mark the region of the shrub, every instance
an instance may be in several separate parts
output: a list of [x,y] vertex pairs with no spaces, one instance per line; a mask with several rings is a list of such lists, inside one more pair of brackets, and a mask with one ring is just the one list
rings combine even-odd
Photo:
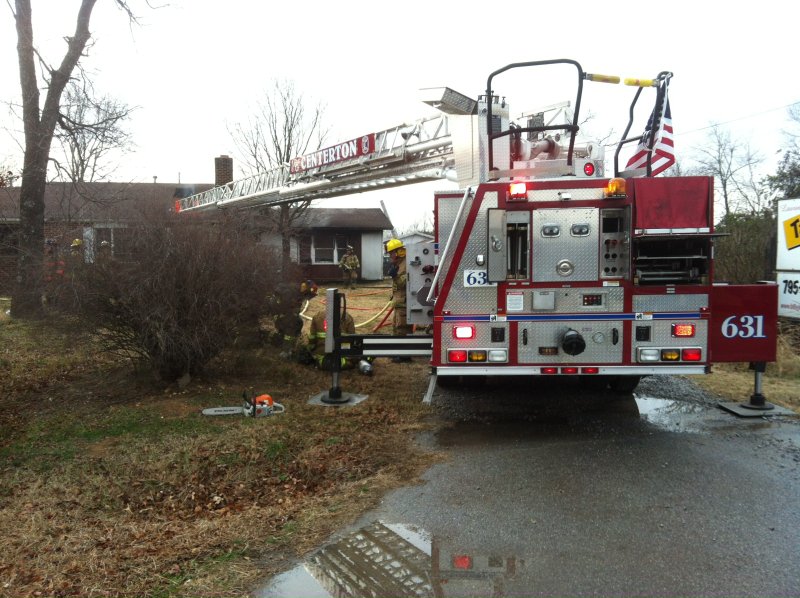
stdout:
[[131,257],[121,261],[98,253],[93,264],[83,263],[67,272],[66,283],[76,299],[62,302],[61,308],[76,314],[82,322],[96,330],[109,349],[144,358],[166,380],[174,380],[187,373],[196,374],[242,333],[256,330],[280,275],[278,271],[279,257],[271,250],[257,243],[255,234],[240,217],[224,216],[214,220],[199,220],[184,215],[147,219],[133,229],[130,241]]

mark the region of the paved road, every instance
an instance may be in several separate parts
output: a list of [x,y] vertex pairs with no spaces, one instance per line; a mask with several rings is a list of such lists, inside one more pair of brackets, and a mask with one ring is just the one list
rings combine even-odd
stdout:
[[423,484],[392,492],[380,505],[297,568],[268,582],[264,596],[392,595],[427,596],[615,595],[800,596],[800,417],[742,419],[719,409],[714,401],[683,379],[645,380],[633,397],[589,396],[583,389],[502,383],[477,389],[440,391],[434,400],[445,427],[420,442],[447,455],[447,461],[428,470]]

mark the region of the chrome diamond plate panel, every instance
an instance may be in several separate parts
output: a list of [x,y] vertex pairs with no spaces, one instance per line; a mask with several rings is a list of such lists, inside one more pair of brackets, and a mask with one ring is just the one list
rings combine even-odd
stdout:
[[[623,330],[622,322],[597,322],[576,321],[572,322],[540,322],[520,323],[518,329],[518,355],[519,363],[548,364],[556,364],[575,363],[579,364],[594,363],[621,363],[622,359],[623,344],[622,340]],[[580,332],[586,343],[586,350],[575,356],[567,354],[561,349],[561,342],[565,333],[571,329]],[[560,349],[557,356],[539,355],[539,346],[551,347],[555,346]],[[617,345],[612,343],[613,329],[617,330],[619,334]],[[523,329],[528,331],[528,345],[523,344]]]
[[702,294],[666,295],[663,294],[659,295],[633,295],[632,300],[633,312],[662,312],[685,311],[695,311],[709,306],[709,298],[707,294]]
[[[598,280],[599,236],[599,210],[594,208],[539,209],[533,212],[532,236],[533,278],[534,282],[563,282]],[[588,225],[588,234],[577,236],[572,233],[572,226]],[[566,261],[571,265],[571,272],[559,274],[559,265]],[[558,234],[549,236],[557,228]]]
[[[448,264],[447,267],[453,267],[457,268],[452,286],[443,309],[449,311],[453,314],[479,314],[496,313],[497,307],[497,286],[464,286],[464,270],[486,270],[486,266],[480,267],[476,265],[476,258],[480,254],[485,256],[487,251],[487,233],[486,224],[488,220],[488,209],[497,207],[497,192],[488,192],[484,197],[476,217],[476,221],[466,245],[463,256],[458,264]],[[451,227],[456,214],[460,200],[453,206],[447,206],[454,211],[450,217]],[[461,220],[466,220],[466,208]],[[461,236],[460,232],[453,243]],[[442,243],[440,234],[440,249]]]

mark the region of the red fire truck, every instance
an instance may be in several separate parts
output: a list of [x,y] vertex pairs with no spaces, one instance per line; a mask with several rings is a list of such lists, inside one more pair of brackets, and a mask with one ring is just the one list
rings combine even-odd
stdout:
[[[489,75],[485,93],[475,100],[446,88],[428,90],[427,103],[439,109],[441,116],[381,132],[293,161],[290,169],[261,177],[263,185],[238,183],[181,201],[180,209],[189,210],[214,205],[264,205],[357,192],[369,181],[373,188],[447,177],[458,181],[461,190],[435,193],[435,242],[407,247],[409,323],[432,330],[432,335],[397,339],[370,335],[330,340],[329,351],[352,355],[429,355],[434,381],[467,376],[581,376],[622,392],[632,392],[643,375],[708,373],[713,362],[749,362],[761,364],[776,360],[777,286],[773,283],[733,285],[714,280],[714,178],[659,176],[669,156],[669,71],[647,80],[625,80],[637,89],[628,107],[627,126],[615,149],[612,174],[607,172],[603,145],[581,138],[580,117],[584,83],[619,83],[619,78],[588,73],[574,60],[561,59],[511,64]],[[575,99],[512,119],[509,104],[494,89],[496,80],[520,69],[560,68],[575,74]],[[629,136],[641,98],[655,95],[648,123],[643,135]],[[620,153],[632,149],[637,157],[620,166]]]

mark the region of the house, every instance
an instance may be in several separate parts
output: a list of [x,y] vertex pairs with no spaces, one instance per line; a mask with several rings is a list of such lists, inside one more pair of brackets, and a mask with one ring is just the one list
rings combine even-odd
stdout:
[[[175,200],[213,188],[213,184],[133,183],[92,182],[88,183],[48,183],[45,192],[45,238],[56,241],[60,251],[65,252],[73,239],[82,239],[89,260],[101,242],[108,241],[115,256],[124,259],[129,253],[131,226],[142,219],[149,210],[164,213],[173,210]],[[391,222],[380,209],[318,209],[310,208],[294,224],[295,230],[291,246],[293,260],[301,265],[305,276],[321,281],[342,279],[338,263],[347,245],[352,245],[361,260],[361,280],[382,280],[382,231],[392,229]],[[19,228],[19,187],[2,187],[0,191],[0,295],[10,295],[16,274],[17,232]],[[261,238],[272,245],[276,242],[274,234],[264,233]]]
[[301,265],[304,275],[316,281],[342,280],[342,273],[338,265],[348,245],[352,246],[361,263],[360,279],[368,281],[383,280],[383,232],[392,229],[392,223],[383,211],[378,208],[353,209],[349,208],[308,208],[295,223],[296,232],[292,245],[292,259]]
[[398,239],[403,242],[404,246],[410,246],[418,243],[429,242],[434,242],[434,235],[428,233],[417,231],[412,231],[398,236]]
[[[73,239],[81,239],[89,259],[102,241],[109,241],[115,256],[124,257],[129,253],[130,225],[140,221],[150,211],[168,212],[173,208],[175,200],[211,188],[212,184],[183,185],[171,183],[127,183],[105,182],[72,183],[56,182],[46,184],[44,201],[45,205],[44,238],[55,242],[61,252],[66,252]],[[0,294],[10,294],[16,274],[17,233],[20,224],[19,211],[20,187],[2,187],[0,191]]]

